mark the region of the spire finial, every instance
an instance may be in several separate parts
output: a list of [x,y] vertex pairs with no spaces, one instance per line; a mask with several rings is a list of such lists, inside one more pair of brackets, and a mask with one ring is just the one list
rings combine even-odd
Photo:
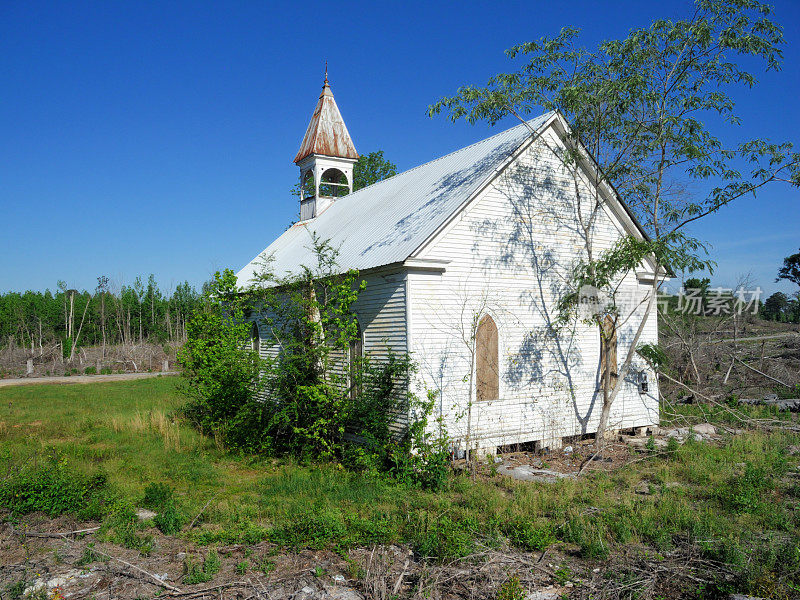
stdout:
[[324,84],[327,85],[328,85],[328,64],[326,60],[325,65],[325,77]]

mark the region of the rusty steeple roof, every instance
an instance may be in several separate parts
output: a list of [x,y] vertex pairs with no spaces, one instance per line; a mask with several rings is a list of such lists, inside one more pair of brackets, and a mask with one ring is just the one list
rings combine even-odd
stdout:
[[333,157],[352,159],[357,160],[359,156],[352,141],[335,101],[328,81],[326,64],[325,80],[322,91],[298,152],[294,159],[294,163],[298,163],[309,155],[315,154]]

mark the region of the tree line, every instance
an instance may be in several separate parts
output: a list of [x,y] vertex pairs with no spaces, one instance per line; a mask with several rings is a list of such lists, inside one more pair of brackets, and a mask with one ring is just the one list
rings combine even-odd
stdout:
[[152,273],[146,280],[138,276],[131,285],[113,286],[107,276],[98,276],[96,288],[92,291],[71,289],[63,281],[59,281],[55,290],[0,293],[0,347],[14,345],[30,349],[32,356],[40,356],[54,347],[60,347],[64,359],[71,359],[80,346],[97,345],[132,344],[146,342],[161,344],[185,342],[187,321],[202,302],[202,295],[186,281],[178,285],[171,292],[161,289]]

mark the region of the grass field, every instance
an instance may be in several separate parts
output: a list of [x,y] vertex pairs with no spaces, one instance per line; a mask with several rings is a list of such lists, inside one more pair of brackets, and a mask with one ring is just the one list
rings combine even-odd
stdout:
[[[20,479],[20,472],[34,473],[54,456],[69,471],[89,476],[104,472],[108,481],[107,519],[112,519],[115,505],[141,506],[148,484],[159,483],[173,488],[183,536],[205,544],[270,540],[288,547],[344,548],[374,543],[409,542],[419,555],[447,559],[471,554],[484,545],[510,544],[524,551],[559,545],[587,560],[600,560],[627,548],[658,552],[689,550],[726,566],[735,579],[721,583],[738,590],[781,597],[800,584],[800,547],[798,503],[800,480],[795,477],[800,459],[786,450],[800,443],[800,436],[785,432],[750,432],[729,438],[719,445],[690,443],[668,453],[641,459],[611,474],[597,471],[577,480],[563,480],[553,484],[520,483],[487,472],[476,481],[455,475],[444,491],[434,493],[397,484],[385,476],[351,473],[332,463],[303,465],[283,459],[231,455],[175,417],[181,401],[175,377],[139,381],[82,385],[9,387],[0,390],[0,490],[3,486],[46,485],[34,478]],[[719,409],[713,418],[731,420],[731,414]],[[186,526],[204,509],[194,528]],[[37,493],[59,494],[53,486]],[[689,418],[697,407],[682,409]]]

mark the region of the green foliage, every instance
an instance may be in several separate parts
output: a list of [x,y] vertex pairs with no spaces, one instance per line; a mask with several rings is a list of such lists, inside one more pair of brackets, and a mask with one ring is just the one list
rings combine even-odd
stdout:
[[746,462],[744,474],[735,474],[720,491],[720,499],[731,510],[751,513],[759,511],[764,507],[765,493],[771,486],[766,470],[755,466],[751,462]]
[[172,487],[165,483],[159,482],[150,482],[145,488],[142,502],[142,506],[154,510],[158,510],[162,508],[168,503],[173,500],[174,495],[174,491]]
[[42,460],[19,467],[10,467],[0,483],[0,505],[15,514],[25,514],[40,511],[50,516],[57,516],[63,514],[74,514],[84,519],[98,519],[102,517],[111,498],[107,485],[107,478],[101,471],[87,476],[72,470],[67,461],[52,448]]
[[18,600],[24,597],[24,592],[27,586],[25,579],[24,578],[12,584],[7,585],[5,589],[7,596],[12,600]]
[[496,596],[497,600],[524,600],[527,596],[517,575],[511,575],[500,587]]
[[472,553],[475,547],[475,533],[470,526],[475,524],[465,520],[454,521],[449,516],[443,516],[436,518],[431,518],[426,514],[418,525],[413,545],[415,553],[422,557],[434,558],[443,561],[461,558]]
[[177,533],[186,522],[185,516],[181,511],[175,497],[173,488],[166,484],[162,483],[149,483],[145,489],[142,505],[158,512],[153,519],[154,524],[163,534],[170,535]]
[[785,280],[792,282],[800,287],[800,251],[785,258],[784,259],[784,264],[779,270],[776,281]]
[[[182,412],[203,431],[218,435],[231,447],[259,449],[262,441],[258,425],[266,416],[266,406],[258,403],[260,361],[249,345],[252,325],[245,317],[244,304],[236,286],[236,277],[230,269],[216,274],[213,282],[207,289],[205,309],[194,314],[187,326],[187,341],[177,356],[183,366],[184,392],[189,399]],[[248,418],[242,418],[243,411]]]
[[196,562],[191,556],[187,555],[184,564],[184,575],[183,580],[184,584],[189,585],[204,583],[211,581],[221,568],[221,560],[216,550],[210,550],[203,560],[202,564]]
[[504,532],[514,545],[524,550],[531,551],[542,551],[554,543],[556,540],[552,527],[548,524],[538,526],[529,519],[521,517],[517,517],[505,523]]
[[[387,358],[377,362],[353,352],[361,343],[358,322],[352,308],[365,284],[354,270],[339,274],[336,259],[337,253],[327,242],[313,239],[317,265],[303,268],[300,276],[279,279],[270,271],[268,260],[250,290],[238,290],[233,272],[217,273],[203,312],[195,315],[188,327],[188,341],[180,353],[189,401],[183,411],[202,431],[212,433],[233,449],[309,458],[341,460],[353,469],[392,473],[399,480],[433,488],[443,486],[448,474],[448,457],[445,435],[428,436],[426,431],[433,398],[420,402],[408,393],[406,384],[416,369],[408,357],[388,352]],[[254,326],[270,333],[267,342],[281,351],[262,359],[250,343]],[[397,432],[396,421],[409,414],[414,415],[407,433]],[[355,444],[345,440],[348,433],[359,441]]]
[[657,344],[642,344],[637,347],[637,353],[646,360],[649,365],[656,371],[658,371],[669,363],[669,358],[664,348]]
[[666,452],[673,454],[679,449],[679,444],[676,437],[670,437],[667,443]]
[[384,158],[384,154],[382,150],[371,152],[365,155],[361,155],[354,166],[353,175],[353,190],[356,191],[393,176],[397,174],[397,168],[395,164]]
[[573,574],[571,568],[567,564],[562,564],[555,570],[554,574],[556,581],[559,585],[563,585],[571,579]]
[[167,535],[172,535],[180,531],[186,520],[185,516],[179,509],[175,500],[169,500],[156,515],[152,521],[161,532]]
[[97,371],[96,367],[92,366],[84,368],[84,374],[87,375],[93,375],[97,373]]
[[138,517],[134,508],[129,503],[122,501],[115,505],[104,522],[101,531],[101,536],[106,540],[140,552],[145,557],[153,551],[154,541],[151,535],[141,533],[143,526]]
[[790,299],[787,295],[782,292],[775,292],[766,299],[761,309],[761,315],[764,319],[785,322],[796,322],[800,321],[800,299]]

